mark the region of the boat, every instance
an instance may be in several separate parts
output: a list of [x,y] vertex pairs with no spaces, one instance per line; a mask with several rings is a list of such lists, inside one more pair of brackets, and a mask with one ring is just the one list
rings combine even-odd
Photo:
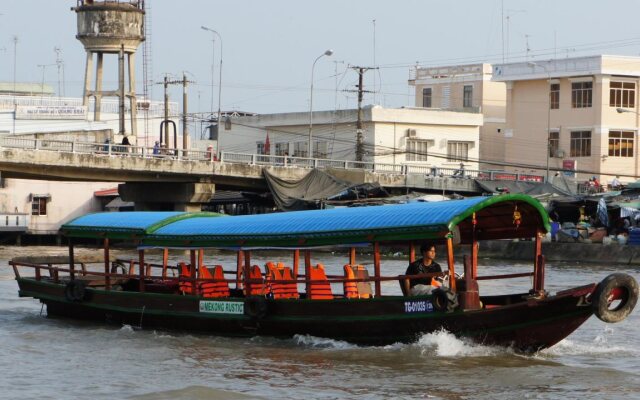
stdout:
[[[212,213],[164,212],[96,213],[82,216],[62,226],[61,230],[69,242],[67,265],[10,261],[19,287],[19,296],[36,298],[46,305],[47,316],[94,320],[142,328],[205,332],[216,335],[247,337],[259,335],[286,338],[301,335],[328,338],[364,345],[381,345],[415,341],[423,334],[444,330],[483,344],[509,346],[521,352],[534,352],[557,344],[593,315],[608,323],[623,321],[633,309],[638,299],[638,285],[632,276],[620,273],[610,274],[600,282],[566,289],[553,294],[545,290],[545,259],[542,253],[543,236],[550,230],[548,213],[536,199],[519,193],[454,200],[239,216],[228,216]],[[529,266],[517,273],[482,275],[478,267],[480,241],[501,239],[530,240],[534,255]],[[406,248],[409,261],[416,260],[416,249],[426,239],[446,248],[446,271],[412,276],[384,273],[382,250],[392,248]],[[480,294],[479,281],[520,278],[533,282],[530,291],[498,295]],[[406,278],[443,278],[444,284],[428,295],[410,296],[400,291]],[[74,261],[81,241],[98,241],[104,259],[97,267]],[[329,274],[319,260],[328,248],[345,253],[345,263],[338,274]],[[111,245],[117,241],[136,245],[137,257],[131,261],[111,258]],[[235,265],[219,265],[215,259],[205,259],[205,249],[235,252]],[[260,267],[250,261],[261,251],[281,257]],[[150,249],[162,253],[162,262],[148,263]],[[169,252],[177,252],[186,259],[173,265],[169,263]],[[371,264],[362,259],[365,252],[372,252]]]

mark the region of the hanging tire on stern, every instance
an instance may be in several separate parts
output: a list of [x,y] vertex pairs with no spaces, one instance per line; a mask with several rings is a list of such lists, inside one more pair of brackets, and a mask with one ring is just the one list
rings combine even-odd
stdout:
[[601,320],[608,323],[614,323],[622,321],[629,315],[636,305],[638,297],[638,284],[634,278],[629,275],[621,273],[615,273],[608,276],[599,283],[591,296],[592,309],[595,315]]
[[264,297],[260,296],[252,296],[245,299],[244,308],[244,314],[252,318],[259,320],[264,318],[267,314],[268,310],[268,306],[267,301]]
[[65,298],[69,301],[75,302],[79,302],[85,299],[86,291],[85,289],[87,284],[83,281],[74,279],[67,283],[64,290]]
[[448,289],[438,288],[432,291],[432,302],[435,310],[443,312],[453,312],[458,306],[458,301],[457,294]]

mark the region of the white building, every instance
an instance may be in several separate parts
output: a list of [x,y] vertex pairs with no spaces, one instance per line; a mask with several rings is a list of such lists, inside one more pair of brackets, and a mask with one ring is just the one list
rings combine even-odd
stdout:
[[[483,123],[483,117],[480,113],[450,111],[434,109],[410,108],[390,109],[377,106],[367,106],[362,110],[363,132],[363,160],[379,163],[408,164],[419,164],[438,167],[458,167],[462,160],[468,169],[478,169],[479,130]],[[286,153],[293,157],[307,157],[309,138],[309,113],[294,113],[269,114],[246,117],[232,118],[230,129],[219,131],[219,150],[223,152],[237,152],[265,154],[265,141],[269,136],[269,154],[282,156]],[[321,111],[313,113],[312,137],[314,158],[324,158],[344,160],[356,160],[356,135],[357,109],[334,111]]]
[[[93,121],[92,105],[83,108],[81,98],[59,98],[46,95],[51,92],[46,86],[40,90],[32,84],[19,84],[15,87],[18,95],[8,94],[0,94],[0,135],[10,135],[64,140],[103,143],[108,137],[115,143],[122,141],[122,136],[117,134],[119,126],[117,101],[102,100],[102,121]],[[89,212],[100,211],[101,203],[94,195],[95,191],[117,187],[117,183],[103,182],[69,182],[14,179],[0,179],[0,214],[9,213],[27,216],[27,234],[56,234],[61,225],[74,218]],[[138,120],[138,139],[131,138],[131,144],[152,147],[155,141],[159,139],[160,124],[164,117],[164,107],[162,103],[140,101],[139,105]],[[177,113],[177,103],[170,103],[170,115],[174,117]],[[7,93],[7,85],[0,84],[0,93]]]

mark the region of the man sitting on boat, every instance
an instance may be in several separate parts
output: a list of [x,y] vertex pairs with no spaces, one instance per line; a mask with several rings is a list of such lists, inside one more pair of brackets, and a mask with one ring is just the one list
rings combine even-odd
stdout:
[[[443,272],[440,265],[434,261],[436,254],[435,245],[430,242],[426,242],[421,245],[420,250],[423,257],[408,265],[405,275],[414,275]],[[404,292],[413,296],[420,295],[429,295],[437,286],[432,285],[432,277],[421,277],[423,278],[405,279],[404,284]]]

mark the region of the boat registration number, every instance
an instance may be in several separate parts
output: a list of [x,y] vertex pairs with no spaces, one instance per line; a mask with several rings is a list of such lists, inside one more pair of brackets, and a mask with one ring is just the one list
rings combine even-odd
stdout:
[[244,302],[214,301],[199,301],[199,311],[205,313],[230,314],[244,314]]
[[404,305],[405,307],[405,313],[413,313],[424,312],[428,313],[434,311],[433,305],[430,301],[422,300],[420,301],[405,301]]

